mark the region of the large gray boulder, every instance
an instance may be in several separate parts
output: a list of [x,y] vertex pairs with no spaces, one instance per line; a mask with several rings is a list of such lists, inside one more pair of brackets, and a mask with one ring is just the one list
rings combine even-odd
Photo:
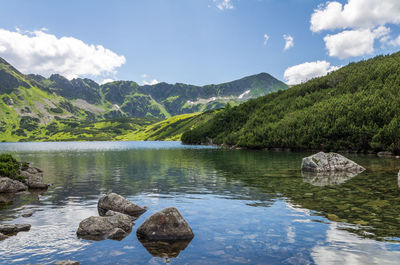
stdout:
[[25,191],[27,188],[24,184],[18,181],[5,177],[1,177],[0,180],[0,193],[14,193],[22,191]]
[[191,240],[194,236],[192,230],[188,224],[176,208],[170,207],[162,210],[149,217],[137,230],[137,236],[140,238],[150,240],[164,240],[168,241],[179,240]]
[[101,197],[98,202],[98,212],[100,216],[105,216],[106,214],[109,210],[125,214],[132,216],[137,216],[145,212],[147,210],[135,204],[134,204],[120,195],[119,195],[115,193],[110,193]]
[[29,224],[0,224],[0,233],[1,233],[5,235],[14,235],[22,231],[29,231],[31,227],[31,225]]
[[102,240],[106,238],[114,239],[118,240],[122,239],[131,232],[133,224],[132,219],[128,216],[124,214],[118,214],[110,216],[102,217],[104,216],[96,217],[92,216],[83,220],[79,225],[77,232],[78,236],[86,239],[97,240]]
[[341,171],[354,172],[358,173],[362,172],[366,169],[361,166],[341,155],[336,153],[328,153],[321,152],[305,158],[303,158],[301,167],[303,171],[318,172]]

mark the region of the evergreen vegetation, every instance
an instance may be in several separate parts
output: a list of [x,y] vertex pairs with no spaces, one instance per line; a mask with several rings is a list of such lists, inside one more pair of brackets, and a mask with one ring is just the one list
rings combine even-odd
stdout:
[[285,91],[281,91],[248,101],[236,107],[228,107],[205,124],[183,134],[181,141],[192,144],[209,143],[234,145],[251,148],[283,148],[302,149],[347,150],[360,152],[386,150],[400,154],[400,52],[386,56],[378,56],[372,59],[351,64],[327,75],[293,87]]
[[7,177],[13,179],[17,179],[22,177],[19,175],[20,169],[19,171],[20,164],[9,154],[0,154],[0,177]]

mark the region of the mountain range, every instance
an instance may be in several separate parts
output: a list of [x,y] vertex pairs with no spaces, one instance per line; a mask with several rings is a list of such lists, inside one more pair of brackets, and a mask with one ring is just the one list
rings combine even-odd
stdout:
[[45,135],[51,135],[50,131],[62,131],[67,125],[68,129],[77,122],[96,122],[121,118],[141,120],[140,124],[149,122],[153,123],[177,115],[207,111],[224,107],[226,103],[236,105],[249,99],[265,95],[274,92],[287,89],[287,85],[265,72],[222,84],[200,86],[178,83],[174,84],[160,83],[153,85],[140,85],[133,81],[115,81],[100,85],[91,79],[83,78],[78,78],[70,80],[58,74],[53,74],[48,78],[34,74],[23,74],[5,60],[0,57],[0,140],[7,141],[34,139],[39,135],[41,140],[53,140]]

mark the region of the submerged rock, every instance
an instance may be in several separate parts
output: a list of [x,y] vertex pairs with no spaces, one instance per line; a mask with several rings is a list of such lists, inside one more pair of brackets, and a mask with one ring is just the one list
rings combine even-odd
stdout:
[[393,153],[388,151],[380,151],[382,152],[378,152],[377,155],[382,157],[389,156],[393,156]]
[[328,153],[321,152],[305,158],[303,158],[301,167],[303,171],[319,172],[340,171],[355,172],[359,173],[364,172],[365,168],[361,166],[341,155],[336,153]]
[[400,170],[398,173],[398,185],[400,188]]
[[138,216],[145,212],[147,210],[135,204],[134,204],[120,195],[119,195],[115,193],[110,193],[103,196],[99,199],[98,206],[98,212],[100,216],[105,216],[106,214],[109,210],[125,214],[132,216]]
[[188,240],[194,237],[192,230],[188,224],[176,208],[170,207],[162,210],[149,217],[137,230],[137,236],[144,239],[151,240],[164,240],[168,241],[177,240]]
[[188,240],[180,240],[164,242],[165,241],[155,241],[138,238],[141,243],[151,255],[155,257],[168,258],[177,258],[181,251],[183,251],[188,246],[192,239]]
[[7,239],[9,236],[6,235],[2,233],[0,233],[0,241]]
[[31,225],[29,224],[0,224],[0,233],[1,233],[5,235],[14,235],[22,231],[29,231],[31,227]]
[[14,193],[22,191],[25,191],[27,187],[22,183],[18,181],[5,177],[1,177],[0,180],[0,193]]
[[[132,221],[130,217],[124,214],[118,214],[113,216],[101,217],[103,216],[97,217],[93,216],[85,219],[80,223],[77,232],[77,236],[87,239],[98,240],[102,240],[106,238],[115,239],[119,240],[123,238],[130,233],[133,225]],[[118,228],[122,230],[124,233],[121,232]]]
[[349,180],[358,175],[358,173],[354,172],[336,172],[332,171],[328,172],[312,172],[302,171],[301,173],[304,181],[314,186],[320,186],[318,187],[329,186],[338,185],[343,183]]
[[28,211],[27,211],[23,213],[22,214],[21,216],[25,218],[30,217],[33,215],[34,211],[30,210]]
[[81,264],[77,261],[69,260],[60,260],[62,261],[58,261],[53,264],[55,265],[79,265]]
[[0,204],[3,204],[13,202],[14,200],[17,196],[15,193],[0,193]]

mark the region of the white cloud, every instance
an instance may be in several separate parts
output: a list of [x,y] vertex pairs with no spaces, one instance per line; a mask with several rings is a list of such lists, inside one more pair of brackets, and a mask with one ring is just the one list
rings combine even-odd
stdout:
[[76,77],[89,75],[94,76],[100,76],[116,73],[116,68],[124,64],[126,61],[125,57],[117,54],[110,50],[100,45],[89,45],[78,39],[71,37],[64,37],[58,38],[54,35],[45,32],[47,29],[43,29],[31,32],[22,31],[18,29],[14,32],[3,29],[0,29],[0,55],[24,73],[32,73],[41,74],[47,76],[53,73],[58,73],[70,79]]
[[215,3],[217,8],[221,10],[232,9],[234,8],[234,6],[231,0],[213,0],[214,4]]
[[104,79],[104,80],[100,82],[100,86],[101,85],[115,81],[116,80],[109,78],[108,78]]
[[348,3],[344,5],[336,1],[328,2],[324,5],[320,5],[314,12],[311,17],[311,30],[314,32],[319,32],[325,30],[360,28],[372,28],[389,23],[396,24],[400,24],[400,0],[348,0]]
[[147,74],[143,74],[142,73],[141,78],[146,79],[144,78],[148,78],[148,75]]
[[144,80],[142,81],[142,85],[154,85],[159,83],[160,82],[155,79],[148,81]]
[[293,47],[294,45],[294,40],[292,36],[287,34],[284,34],[283,37],[285,41],[285,45],[284,50],[287,50]]
[[343,4],[337,1],[329,1],[315,9],[311,16],[310,25],[311,32],[320,32],[326,30],[343,30],[333,35],[327,35],[324,39],[326,47],[330,56],[334,56],[343,59],[375,53],[374,42],[379,39],[381,43],[396,46],[396,40],[392,40],[390,33],[390,28],[385,24],[400,24],[400,0],[347,0],[347,3]]
[[383,38],[389,34],[390,29],[382,26],[374,30],[366,29],[349,30],[341,32],[337,34],[332,35],[328,35],[324,37],[325,45],[327,49],[330,56],[334,56],[343,59],[351,57],[361,56],[367,54],[372,54],[374,51],[374,45],[375,39]]
[[266,45],[269,39],[270,38],[268,34],[264,34],[264,45]]
[[284,77],[288,85],[293,85],[301,83],[311,79],[317,77],[323,76],[332,71],[339,69],[340,67],[335,66],[331,66],[330,62],[324,61],[317,61],[315,62],[308,62],[290,67],[286,69],[284,73]]
[[[400,34],[398,37],[392,40],[386,42],[389,44],[396,47],[399,46],[400,46]],[[0,48],[1,50],[1,46]]]

